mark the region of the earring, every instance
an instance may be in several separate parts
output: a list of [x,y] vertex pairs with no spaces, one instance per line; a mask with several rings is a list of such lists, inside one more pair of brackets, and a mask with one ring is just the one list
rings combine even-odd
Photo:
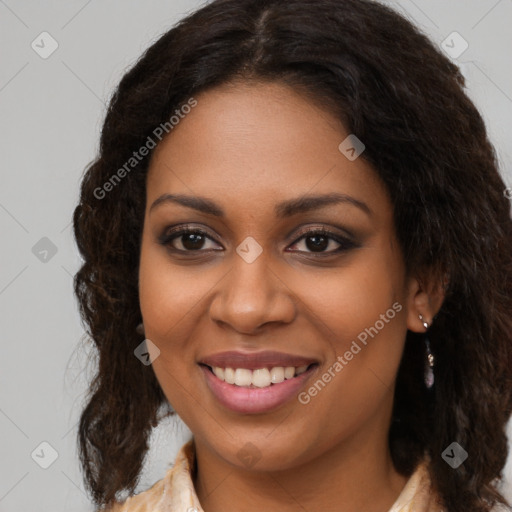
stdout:
[[144,327],[142,322],[136,326],[136,332],[141,335],[144,335]]
[[[435,361],[434,356],[431,350],[430,344],[427,332],[425,334],[426,358],[424,372],[424,379],[427,389],[431,389],[434,383],[434,363]],[[426,331],[429,327],[428,322],[426,322],[421,314],[419,314],[419,318],[423,325]]]

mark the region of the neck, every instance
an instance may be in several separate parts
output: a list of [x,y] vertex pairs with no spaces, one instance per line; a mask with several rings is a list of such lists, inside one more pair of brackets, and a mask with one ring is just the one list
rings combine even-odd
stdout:
[[234,508],[249,512],[265,510],[323,512],[331,510],[347,512],[387,512],[398,497],[408,478],[399,474],[393,466],[387,443],[387,428],[371,429],[361,430],[312,459],[304,463],[285,470],[264,472],[235,467],[213,451],[199,439],[195,439],[196,449],[197,470],[194,483],[199,500],[205,512],[225,512]]

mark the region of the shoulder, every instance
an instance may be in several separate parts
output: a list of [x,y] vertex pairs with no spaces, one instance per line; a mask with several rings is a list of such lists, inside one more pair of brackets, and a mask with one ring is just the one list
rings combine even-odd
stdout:
[[[406,484],[394,505],[388,512],[448,512],[448,511],[439,495],[433,488],[429,470],[430,458],[425,455],[425,459],[418,465]],[[491,508],[490,512],[512,512],[512,508],[501,503],[497,503]]]
[[512,508],[503,504],[496,504],[491,510],[491,512],[511,512],[512,510]]
[[148,489],[138,494],[130,496],[124,502],[117,502],[105,509],[97,512],[163,512],[163,509],[170,511],[179,511],[191,509],[201,510],[192,481],[192,472],[195,460],[195,447],[192,439],[183,445],[177,455],[174,463],[163,478],[155,483]]
[[100,512],[142,512],[157,511],[156,507],[160,501],[164,491],[164,479],[161,479],[148,489],[138,494],[128,497],[125,501],[116,503],[112,506]]

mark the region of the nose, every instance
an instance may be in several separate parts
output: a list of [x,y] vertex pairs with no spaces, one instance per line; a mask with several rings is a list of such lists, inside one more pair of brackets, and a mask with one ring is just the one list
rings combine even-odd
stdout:
[[265,324],[286,324],[292,322],[296,314],[296,303],[293,299],[293,293],[288,285],[272,270],[267,257],[262,254],[253,263],[248,263],[236,254],[234,263],[231,269],[219,284],[219,289],[210,305],[210,318],[219,324],[228,325],[239,333],[250,334],[257,334]]

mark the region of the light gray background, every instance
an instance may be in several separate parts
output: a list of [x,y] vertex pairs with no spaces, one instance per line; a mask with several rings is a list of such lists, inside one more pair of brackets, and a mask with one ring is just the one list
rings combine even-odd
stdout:
[[[93,511],[85,493],[76,455],[76,427],[87,383],[87,352],[78,348],[83,331],[72,292],[72,277],[80,265],[70,223],[83,170],[95,156],[106,103],[121,76],[147,46],[185,14],[203,3],[195,0],[109,1],[90,0],[74,1],[0,0],[0,142],[1,156],[0,221],[2,249],[0,253],[0,304],[2,337],[0,365],[0,512]],[[455,30],[469,43],[469,48],[456,60],[467,78],[469,93],[484,115],[491,139],[496,147],[508,187],[512,186],[512,75],[511,68],[512,30],[512,0],[402,0],[389,3],[419,26],[439,45]],[[161,478],[189,433],[181,423],[165,422],[157,429],[138,492]],[[30,46],[46,30],[60,46],[49,58],[43,60]],[[44,236],[51,240],[58,252],[42,261],[31,250]],[[42,469],[30,456],[37,447],[38,461],[50,460],[51,451],[38,445],[46,440],[59,456],[48,469]],[[506,494],[511,498],[512,464],[509,456]]]

